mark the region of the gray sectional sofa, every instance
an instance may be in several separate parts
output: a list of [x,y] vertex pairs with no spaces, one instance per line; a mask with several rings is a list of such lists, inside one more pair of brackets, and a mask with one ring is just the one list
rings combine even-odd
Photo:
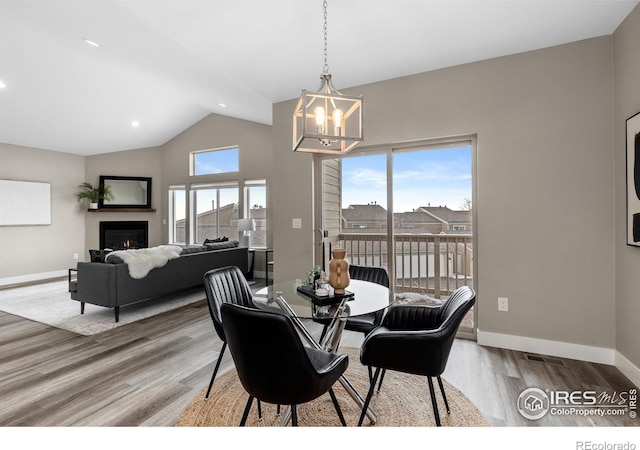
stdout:
[[115,322],[119,320],[120,307],[203,285],[205,273],[210,269],[226,266],[237,266],[246,274],[248,270],[248,247],[237,247],[237,241],[230,242],[191,246],[182,246],[182,252],[178,258],[169,260],[165,266],[153,269],[143,279],[135,279],[130,276],[127,264],[116,258],[112,262],[108,256],[105,262],[78,262],[77,267],[77,279],[69,285],[71,298],[81,303],[81,314],[83,314],[85,303],[114,308]]

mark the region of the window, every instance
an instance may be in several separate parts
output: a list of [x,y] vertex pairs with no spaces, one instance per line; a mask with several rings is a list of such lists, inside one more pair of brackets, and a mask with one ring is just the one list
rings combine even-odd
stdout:
[[176,244],[186,244],[186,191],[185,186],[169,186],[169,235],[168,242]]
[[237,221],[239,217],[238,211],[239,203],[238,187],[237,183],[221,183],[219,184],[197,184],[191,186],[191,216],[190,243],[203,243],[205,239],[212,239],[226,237],[230,240],[238,240]]
[[245,211],[244,217],[254,219],[256,223],[256,230],[249,233],[249,246],[253,248],[266,248],[267,224],[266,191],[266,180],[245,180],[245,195],[244,199]]
[[239,151],[238,147],[191,152],[190,173],[193,176],[214,174],[235,172],[239,172]]

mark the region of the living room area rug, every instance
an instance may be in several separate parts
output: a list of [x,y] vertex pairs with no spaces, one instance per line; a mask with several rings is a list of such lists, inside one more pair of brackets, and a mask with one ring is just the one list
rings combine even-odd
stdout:
[[[374,394],[371,401],[371,406],[378,418],[376,425],[372,425],[369,419],[365,418],[363,427],[434,427],[435,423],[427,381],[425,377],[409,374],[387,371],[380,392]],[[206,388],[197,394],[176,422],[175,427],[238,427],[248,398],[234,367],[222,375],[217,375],[209,400],[204,400]],[[460,391],[443,379],[444,386],[451,412],[447,414],[440,392],[436,383],[436,391],[442,427],[489,427],[489,423],[473,402]],[[329,395],[326,394],[315,400],[298,406],[298,426],[309,427],[341,426]],[[349,364],[345,375],[363,398],[367,394],[369,383],[367,368],[359,362],[359,349],[351,348],[342,348],[338,353],[349,355]],[[334,385],[334,391],[348,426],[356,426],[361,411],[339,382]],[[263,420],[258,421],[257,402],[254,401],[247,422],[247,426],[258,427],[278,426],[280,418],[277,414],[276,405],[262,403]]]
[[206,299],[205,287],[200,287],[138,303],[121,307],[120,312],[119,322],[115,322],[113,309],[85,303],[85,313],[80,315],[80,302],[71,299],[68,290],[68,282],[65,280],[0,290],[0,311],[1,311],[82,335],[89,336],[109,330]]

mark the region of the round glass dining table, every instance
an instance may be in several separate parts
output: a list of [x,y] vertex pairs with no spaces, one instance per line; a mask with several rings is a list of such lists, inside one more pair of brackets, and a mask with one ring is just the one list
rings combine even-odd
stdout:
[[[304,319],[330,318],[334,316],[340,303],[330,301],[334,295],[333,288],[329,288],[329,297],[318,297],[320,303],[314,302],[311,297],[298,291],[301,286],[299,282],[291,281],[268,286],[254,293],[254,301],[260,309],[281,309],[276,301],[280,296],[284,299],[297,318]],[[354,294],[351,296],[347,296],[344,305],[344,310],[339,312],[343,318],[371,313],[387,308],[393,302],[393,293],[389,288],[375,283],[359,280],[350,280],[350,284],[346,289],[346,294]]]

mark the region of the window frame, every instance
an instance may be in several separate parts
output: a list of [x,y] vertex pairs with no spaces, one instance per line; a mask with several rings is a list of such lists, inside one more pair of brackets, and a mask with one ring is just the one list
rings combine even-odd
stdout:
[[[267,181],[263,178],[258,179],[249,179],[244,181],[243,192],[243,201],[244,205],[243,210],[243,218],[251,218],[251,211],[252,205],[250,193],[250,188],[264,188],[265,192],[265,204],[264,208],[266,211],[264,221],[264,232],[265,234],[264,245],[256,245],[252,242],[251,233],[249,236],[249,244],[250,248],[264,249],[268,248],[267,242],[268,232],[268,209],[267,202],[268,194]],[[260,224],[256,222],[256,232],[259,228]]]
[[[186,245],[187,241],[188,215],[188,201],[187,203],[188,193],[186,185],[171,185],[168,189],[168,242],[171,244],[179,244]],[[175,196],[177,191],[182,191],[184,194],[184,205],[185,235],[184,243],[176,240],[176,217],[175,210],[176,201]]]

